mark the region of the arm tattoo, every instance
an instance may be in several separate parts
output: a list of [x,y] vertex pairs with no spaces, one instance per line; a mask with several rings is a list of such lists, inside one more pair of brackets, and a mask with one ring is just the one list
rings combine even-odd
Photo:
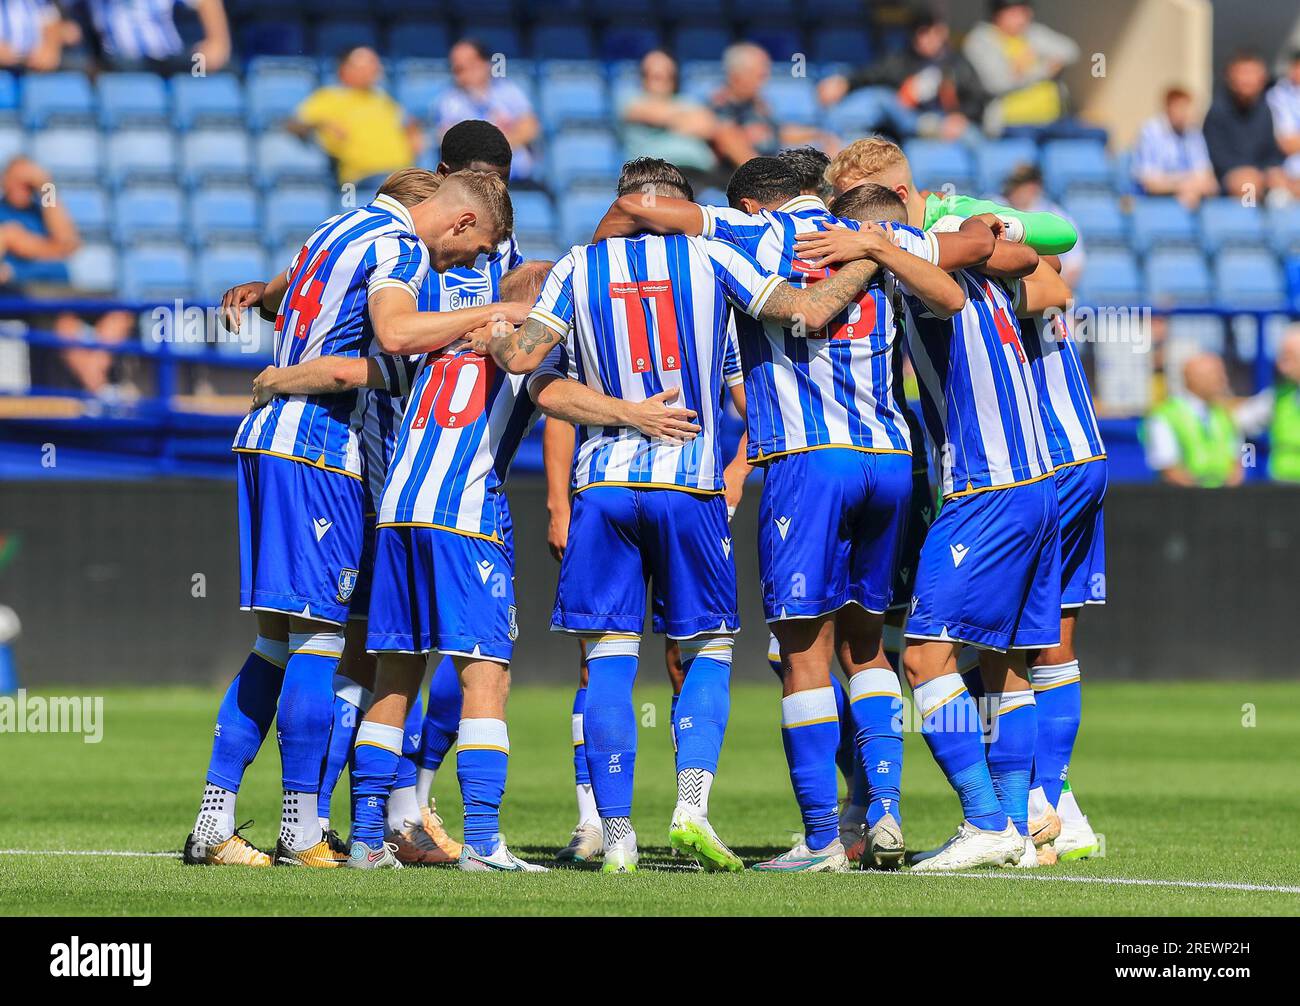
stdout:
[[561,336],[551,328],[532,318],[528,318],[522,326],[503,339],[498,357],[501,362],[506,365],[517,356],[531,357],[540,349],[543,353],[560,340]]

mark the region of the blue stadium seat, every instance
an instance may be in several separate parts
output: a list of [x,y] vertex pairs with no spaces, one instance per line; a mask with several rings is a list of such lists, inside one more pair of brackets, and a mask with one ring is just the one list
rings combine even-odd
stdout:
[[152,125],[165,124],[168,113],[168,99],[164,80],[155,73],[104,73],[97,79],[99,102],[99,122],[105,129],[115,129],[127,125]]
[[1043,145],[1041,166],[1046,190],[1057,199],[1062,199],[1071,188],[1086,188],[1109,189],[1111,184],[1111,169],[1103,143],[1091,140],[1072,139],[1050,141]]
[[433,107],[439,95],[451,85],[449,74],[418,73],[404,75],[397,83],[395,97],[410,116],[422,121],[430,121]]
[[57,182],[80,180],[96,180],[100,177],[103,162],[100,135],[97,130],[81,128],[59,128],[36,132],[31,138],[30,154],[37,163],[46,169]]
[[283,17],[276,19],[257,19],[238,25],[239,50],[246,57],[256,57],[265,55],[294,56],[307,51],[306,30],[301,19],[290,17]]
[[251,79],[263,76],[272,76],[277,74],[309,76],[314,84],[320,82],[320,70],[318,61],[308,56],[296,55],[257,55],[247,61],[247,77]]
[[248,179],[252,172],[252,162],[247,133],[241,130],[231,129],[194,130],[181,141],[182,174],[187,184],[194,185],[213,180],[238,181]]
[[300,72],[262,72],[249,75],[246,83],[248,107],[247,122],[252,129],[259,130],[274,126],[290,118],[299,104],[318,87],[318,82],[314,73],[305,70]]
[[192,259],[189,252],[172,244],[142,245],[128,249],[123,253],[121,266],[122,278],[122,292],[127,299],[142,300],[167,300],[178,297],[188,297],[192,291],[194,275]]
[[663,46],[663,38],[657,26],[651,23],[625,23],[621,21],[607,27],[601,35],[599,50],[601,57],[607,60],[638,60],[648,52]]
[[678,61],[719,59],[723,50],[732,42],[732,34],[728,29],[715,25],[699,24],[697,25],[684,25],[677,30],[673,50]]
[[181,240],[185,229],[185,216],[184,199],[179,189],[171,186],[150,185],[124,188],[114,201],[115,237],[120,244],[128,244],[150,240]]
[[272,131],[265,134],[256,141],[255,170],[257,183],[264,187],[271,187],[287,181],[329,182],[332,177],[327,157],[317,146],[286,133]]
[[174,179],[177,163],[173,135],[170,131],[136,129],[119,131],[110,135],[107,141],[107,173],[109,182],[117,186],[128,181],[150,179]]
[[776,119],[783,124],[815,125],[821,120],[820,106],[817,99],[815,86],[809,78],[775,75],[763,89],[763,96],[771,108]]
[[843,137],[857,137],[874,132],[885,120],[884,103],[888,98],[881,88],[864,88],[855,91],[827,110],[825,120],[827,128]]
[[1283,308],[1287,301],[1286,281],[1276,258],[1269,250],[1261,248],[1227,248],[1214,257],[1215,298],[1220,304],[1257,308]]
[[77,290],[92,293],[119,293],[119,267],[117,251],[109,244],[88,243],[76,251],[69,260],[68,265],[70,285]]
[[374,21],[357,19],[358,20],[328,20],[315,25],[315,51],[322,56],[334,59],[351,48],[364,45],[376,50],[380,50],[378,34]]
[[618,143],[609,131],[582,130],[559,133],[553,140],[548,150],[547,156],[553,192],[564,192],[574,181],[611,181],[616,178],[621,166],[621,156]]
[[612,114],[609,98],[604,82],[598,78],[573,77],[543,80],[540,89],[540,114],[543,125],[548,133],[557,132],[572,125],[604,125],[610,121]]
[[1157,245],[1180,244],[1193,244],[1196,240],[1195,217],[1172,197],[1158,197],[1140,196],[1135,199],[1131,216],[1132,243],[1136,252],[1143,253]]
[[86,240],[95,240],[108,236],[111,227],[110,203],[107,193],[100,186],[92,184],[65,184],[58,187],[58,198],[73,220],[82,238]]
[[515,231],[544,232],[553,232],[555,225],[555,211],[550,197],[545,191],[531,190],[518,190],[511,194],[514,211]]
[[989,193],[1001,192],[1004,181],[1016,167],[1024,164],[1037,165],[1039,154],[1037,145],[1029,138],[1007,138],[985,141],[976,148],[976,158],[978,166],[978,183],[981,191]]
[[19,103],[19,91],[16,76],[8,70],[0,70],[0,119],[7,120],[15,118]]
[[29,150],[29,141],[21,128],[15,124],[1,124],[0,129],[0,164],[6,163],[15,156]]
[[589,241],[597,225],[611,204],[611,193],[606,190],[578,188],[567,191],[559,200],[560,214],[560,244],[566,248],[576,244],[583,244]]
[[29,74],[23,80],[21,95],[22,120],[28,128],[44,128],[52,124],[87,123],[93,120],[95,111],[94,98],[88,78],[84,73],[64,72]]
[[516,235],[522,254],[529,260],[542,260],[554,262],[567,253],[567,247],[562,248],[556,241],[553,230],[545,231],[517,231]]
[[545,23],[537,25],[532,34],[530,54],[536,60],[552,58],[581,59],[594,59],[597,55],[590,32],[585,23],[578,21],[565,23]]
[[301,244],[321,222],[340,210],[337,200],[331,199],[329,190],[319,187],[303,187],[284,187],[268,195],[263,224],[265,241],[272,247],[288,243]]
[[1300,255],[1300,204],[1294,203],[1286,207],[1272,209],[1269,214],[1268,223],[1268,239],[1274,250],[1283,255],[1296,253]]
[[203,246],[215,240],[233,237],[245,240],[260,240],[261,208],[257,195],[244,186],[222,186],[201,189],[193,194],[190,201],[190,236],[196,245]]
[[406,57],[440,57],[447,53],[453,40],[444,22],[425,19],[402,19],[394,22],[389,28],[385,52],[389,57],[398,59]]
[[1200,213],[1201,242],[1204,249],[1212,254],[1225,247],[1244,245],[1259,246],[1265,242],[1265,210],[1258,206],[1246,207],[1233,198],[1208,199],[1201,204]]
[[1141,277],[1138,263],[1132,252],[1126,249],[1099,249],[1088,253],[1076,296],[1080,303],[1087,305],[1136,305],[1142,303]]
[[775,74],[788,73],[792,57],[796,53],[807,55],[802,33],[794,22],[778,23],[765,20],[750,23],[744,33],[745,39],[762,47],[775,63]]
[[811,60],[820,63],[844,63],[856,66],[861,66],[871,62],[873,57],[873,49],[870,38],[865,31],[837,26],[818,29],[812,33],[811,46]]
[[[712,25],[725,24],[730,13],[728,0],[660,0],[659,8],[669,20],[691,24],[698,23]],[[720,50],[714,53],[715,58],[720,55]]]
[[185,130],[201,124],[226,124],[242,122],[244,115],[244,97],[239,79],[227,72],[198,77],[183,73],[174,75],[171,79],[174,106],[173,121],[178,128]]
[[1066,213],[1076,224],[1082,238],[1090,247],[1095,243],[1124,244],[1127,239],[1127,223],[1116,198],[1106,193],[1085,193],[1074,194],[1066,200],[1063,207]]
[[940,190],[946,185],[952,185],[958,191],[966,191],[975,185],[975,168],[969,150],[963,145],[928,139],[914,139],[904,142],[904,151],[911,165],[914,180],[919,187]]
[[1198,249],[1172,249],[1160,248],[1153,251],[1146,259],[1146,288],[1149,300],[1156,305],[1199,305],[1209,303],[1212,298],[1211,278],[1203,256]]
[[[229,244],[217,244],[204,248],[198,258],[197,294],[203,299],[217,301],[225,291],[231,287],[248,281],[249,276],[268,276],[272,270],[265,252],[258,244],[233,243]],[[238,341],[226,344],[234,351],[241,351],[242,347]]]
[[511,59],[522,58],[524,54],[524,48],[518,32],[512,25],[501,23],[484,23],[475,21],[471,23],[471,35],[482,43],[493,54],[500,53]]
[[685,93],[705,103],[709,102],[713,94],[723,82],[724,76],[720,61],[715,60],[695,61],[679,65],[680,90]]

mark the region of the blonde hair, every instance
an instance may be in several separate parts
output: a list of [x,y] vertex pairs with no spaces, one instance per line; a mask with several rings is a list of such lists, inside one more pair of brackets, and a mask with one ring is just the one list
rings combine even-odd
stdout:
[[497,173],[465,169],[450,173],[443,178],[443,183],[459,190],[485,214],[483,225],[494,229],[497,242],[514,232],[513,208],[505,181]]
[[378,194],[389,196],[408,208],[412,207],[425,200],[438,191],[443,178],[431,170],[417,167],[409,167],[392,172],[378,189]]
[[838,193],[868,180],[874,181],[879,173],[900,164],[907,165],[907,160],[899,145],[881,137],[867,137],[853,142],[839,152],[832,160],[825,173],[826,182]]

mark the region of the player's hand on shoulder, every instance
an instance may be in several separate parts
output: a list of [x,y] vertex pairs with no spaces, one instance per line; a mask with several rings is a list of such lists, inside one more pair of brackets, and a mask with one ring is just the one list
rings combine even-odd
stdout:
[[260,302],[267,285],[263,282],[248,282],[228,289],[223,295],[221,302],[221,317],[227,330],[235,333],[239,333],[243,313],[252,306]]
[[516,326],[524,323],[533,306],[532,302],[518,301],[502,301],[496,305],[500,320]]
[[661,392],[641,402],[627,402],[629,424],[636,428],[647,437],[664,439],[671,443],[683,444],[695,438],[702,428],[692,421],[698,416],[694,410],[670,405],[680,395],[680,389],[672,388]]
[[796,256],[816,268],[863,259],[868,253],[869,243],[862,237],[862,232],[836,225],[826,229],[796,234],[794,248]]

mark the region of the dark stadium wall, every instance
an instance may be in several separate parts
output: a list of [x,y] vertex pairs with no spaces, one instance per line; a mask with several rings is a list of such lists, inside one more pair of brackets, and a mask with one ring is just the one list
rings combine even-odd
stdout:
[[[238,611],[234,483],[169,481],[161,482],[11,482],[0,489],[0,529],[22,538],[16,558],[0,572],[0,603],[15,608],[24,626],[14,652],[24,686],[98,685],[119,682],[224,684],[241,665],[255,632],[251,617]],[[1109,605],[1085,613],[1081,651],[1086,675],[1110,679],[1292,677],[1300,668],[1294,645],[1300,562],[1300,490],[1264,485],[1215,492],[1126,485],[1112,488],[1107,507]],[[510,489],[518,549],[517,595],[521,638],[514,680],[566,682],[574,678],[575,644],[547,630],[557,569],[546,550],[544,492],[539,481],[520,479]],[[752,486],[735,523],[743,622],[735,664],[737,676],[761,681],[769,676],[754,549],[757,487]],[[659,643],[644,646],[646,681],[662,680]]]

